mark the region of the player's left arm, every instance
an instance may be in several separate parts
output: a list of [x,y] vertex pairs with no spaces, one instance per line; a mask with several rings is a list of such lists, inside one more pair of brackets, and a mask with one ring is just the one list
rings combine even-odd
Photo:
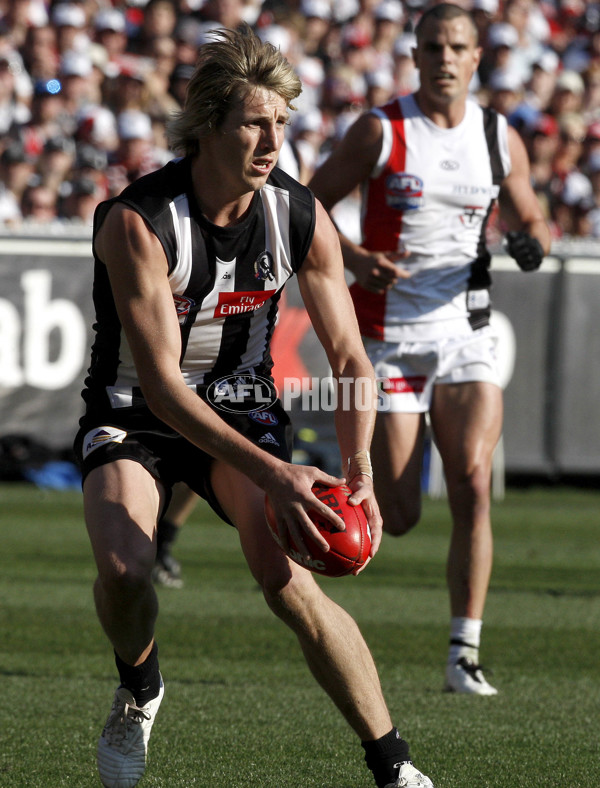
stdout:
[[543,257],[550,253],[551,239],[550,231],[542,213],[540,204],[531,185],[529,161],[527,151],[517,131],[509,125],[508,130],[508,143],[511,162],[511,171],[501,186],[499,200],[501,216],[508,228],[506,236],[508,252],[525,272],[535,270],[541,265]]
[[381,542],[382,522],[373,490],[373,482],[368,457],[375,420],[377,395],[373,368],[364,350],[352,302],[345,279],[341,249],[336,229],[321,203],[316,200],[316,227],[310,250],[298,273],[298,281],[303,300],[318,338],[326,353],[337,387],[337,401],[335,413],[336,432],[347,482],[353,491],[350,503],[362,504],[368,517],[372,535],[372,557]]

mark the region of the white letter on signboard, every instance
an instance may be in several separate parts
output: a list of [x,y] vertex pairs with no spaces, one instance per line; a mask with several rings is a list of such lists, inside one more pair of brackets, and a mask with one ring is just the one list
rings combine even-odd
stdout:
[[6,300],[0,298],[0,387],[15,388],[23,384],[23,373],[19,365],[19,357],[21,329],[21,322],[19,312],[13,304]]
[[[86,331],[84,319],[78,307],[67,299],[51,299],[52,276],[49,270],[32,270],[24,273],[22,277],[25,310],[24,343],[24,363],[26,383],[32,386],[48,390],[56,390],[68,386],[78,375],[83,363],[86,344]],[[59,350],[56,358],[50,359],[50,337],[52,332],[59,332]]]

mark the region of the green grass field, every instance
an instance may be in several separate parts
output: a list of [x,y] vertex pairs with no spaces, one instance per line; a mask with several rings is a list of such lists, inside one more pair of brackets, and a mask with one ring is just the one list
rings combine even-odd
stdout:
[[[386,538],[377,558],[360,577],[322,581],[329,593],[356,617],[374,654],[393,717],[411,747],[414,760],[434,781],[436,788],[600,788],[600,493],[554,488],[510,491],[494,510],[496,558],[483,635],[482,661],[493,669],[491,680],[501,691],[496,698],[461,697],[441,693],[448,629],[448,605],[444,582],[444,565],[448,539],[448,513],[444,502],[426,501],[422,525],[402,540]],[[160,589],[161,612],[157,635],[167,692],[153,731],[147,775],[140,786],[223,788],[371,788],[374,784],[364,764],[359,742],[309,675],[292,635],[270,614],[244,564],[233,529],[221,524],[203,504],[182,533],[175,552],[184,565],[185,588],[181,590]],[[26,485],[0,485],[0,784],[1,788],[96,787],[95,744],[109,709],[117,679],[111,653],[94,615],[91,588],[95,573],[81,514],[81,497],[75,493],[44,492]]]

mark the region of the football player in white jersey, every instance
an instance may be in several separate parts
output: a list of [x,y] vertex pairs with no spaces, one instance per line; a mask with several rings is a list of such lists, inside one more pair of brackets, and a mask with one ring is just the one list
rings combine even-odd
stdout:
[[493,557],[490,498],[492,456],[502,430],[503,405],[494,352],[495,339],[489,325],[489,254],[485,246],[485,226],[496,198],[507,229],[507,249],[524,271],[537,269],[550,248],[550,234],[530,185],[528,160],[523,143],[504,118],[478,106],[469,95],[469,85],[481,58],[476,29],[468,12],[453,4],[434,5],[422,16],[416,31],[415,61],[421,75],[418,91],[362,116],[308,184],[329,211],[359,184],[363,187],[363,246],[341,237],[345,265],[356,277],[351,289],[361,332],[383,390],[373,440],[374,481],[386,533],[403,535],[418,522],[421,510],[421,475],[426,412],[443,462],[453,523],[447,566],[451,613],[450,643],[444,685],[447,690],[482,695],[497,694],[481,671],[479,661],[480,634]]
[[[281,53],[246,29],[220,32],[202,48],[199,64],[189,83],[186,105],[169,129],[172,148],[184,156],[150,174],[98,209],[94,231],[96,334],[84,396],[87,406],[76,442],[84,477],[84,512],[98,570],[94,596],[100,621],[114,649],[121,683],[99,742],[98,765],[102,783],[111,788],[132,788],[144,774],[149,735],[164,692],[154,634],[158,605],[151,578],[155,554],[155,526],[173,483],[180,479],[204,496],[238,531],[244,556],[270,607],[295,633],[312,672],[360,739],[378,788],[433,788],[431,781],[412,766],[407,745],[391,722],[371,655],[353,619],[324,594],[308,570],[290,561],[276,543],[265,522],[264,501],[268,493],[284,539],[288,533],[302,550],[309,538],[327,548],[306,512],[315,508],[337,528],[342,523],[310,490],[316,481],[333,484],[342,482],[317,468],[293,465],[283,441],[286,415],[277,400],[261,419],[220,411],[205,384],[210,380],[220,397],[228,392],[221,375],[229,368],[229,381],[246,383],[257,363],[269,375],[268,345],[280,289],[295,271],[306,307],[335,374],[361,387],[351,406],[337,408],[336,420],[341,457],[348,458],[347,481],[353,492],[350,501],[365,508],[372,531],[372,557],[380,544],[382,525],[372,485],[368,455],[374,421],[376,392],[372,367],[364,351],[345,283],[342,258],[335,227],[307,188],[275,169],[291,103],[301,90],[299,79]],[[366,388],[373,407],[364,408]]]

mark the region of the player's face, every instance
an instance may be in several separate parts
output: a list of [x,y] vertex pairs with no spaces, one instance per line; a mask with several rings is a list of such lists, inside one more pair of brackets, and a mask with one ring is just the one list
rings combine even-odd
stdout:
[[280,149],[284,139],[284,132],[288,119],[288,113],[285,100],[275,92],[259,87],[252,91],[236,106],[230,111],[218,132],[214,135],[212,154],[219,156],[221,169],[226,170],[228,180],[238,182],[240,186],[247,191],[256,191],[263,186],[277,162]]
[[415,57],[416,64],[420,71],[420,94],[432,103],[443,106],[466,97],[471,79],[479,64],[482,50],[476,46],[475,33],[469,19],[465,17],[457,17],[449,20],[438,20],[431,18],[427,21],[421,34]]

